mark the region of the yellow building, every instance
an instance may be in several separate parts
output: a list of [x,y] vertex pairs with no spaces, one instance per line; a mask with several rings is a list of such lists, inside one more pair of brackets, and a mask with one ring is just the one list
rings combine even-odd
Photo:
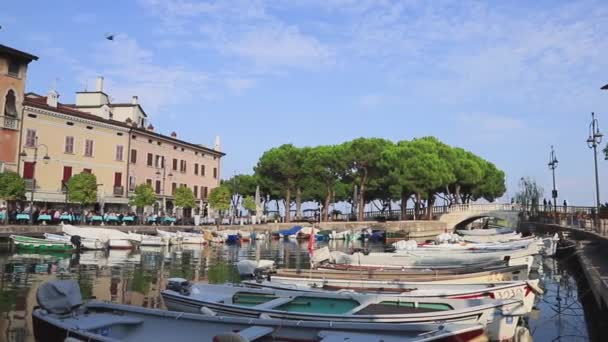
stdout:
[[96,175],[98,184],[98,204],[105,204],[105,210],[125,208],[128,201],[125,190],[128,172],[129,127],[125,124],[77,110],[58,102],[59,95],[52,90],[46,97],[31,93],[27,94],[23,103],[24,110],[20,148],[20,174],[25,178],[28,185],[28,191],[26,195],[29,201],[34,186],[34,202],[50,207],[62,207],[56,204],[66,202],[66,190],[64,185],[71,176],[83,172],[89,172]]

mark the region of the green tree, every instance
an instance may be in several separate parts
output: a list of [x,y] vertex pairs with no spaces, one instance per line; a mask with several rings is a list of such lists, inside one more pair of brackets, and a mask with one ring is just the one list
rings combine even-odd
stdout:
[[259,160],[255,168],[256,175],[264,184],[275,183],[268,188],[275,189],[284,194],[285,208],[285,221],[290,223],[291,217],[290,212],[292,195],[295,190],[297,182],[302,173],[301,166],[300,150],[291,144],[285,144],[276,148],[272,148],[264,153]]
[[68,184],[68,196],[71,202],[78,203],[82,207],[87,206],[93,204],[97,202],[97,180],[95,174],[83,172],[73,176],[69,179]]
[[138,209],[142,209],[147,206],[150,206],[154,204],[156,200],[156,195],[154,190],[152,186],[144,183],[139,185],[135,187],[133,196],[130,199],[130,205],[137,207]]
[[223,217],[223,213],[230,208],[231,204],[231,191],[226,185],[222,185],[211,190],[208,200],[210,206],[214,209],[219,211],[221,217]]
[[[8,210],[11,211],[13,203],[15,201],[21,200],[25,198],[25,181],[20,177],[18,173],[10,171],[5,171],[7,172],[0,173],[0,199],[6,200],[9,206]],[[6,215],[5,220],[8,221],[8,215]]]
[[540,200],[543,196],[544,192],[543,188],[536,183],[536,181],[528,177],[521,177],[519,184],[519,190],[515,196],[516,201],[520,204],[523,209],[533,214],[537,212],[540,204]]
[[366,202],[366,195],[367,187],[370,181],[380,176],[382,171],[381,162],[381,158],[382,152],[392,144],[390,141],[378,138],[360,138],[347,142],[344,146],[351,178],[358,188],[357,220],[362,221],[364,218],[364,209]]
[[242,206],[252,214],[255,215],[256,213],[256,205],[255,200],[253,196],[247,196],[243,199],[242,204]]
[[185,186],[180,186],[175,189],[174,195],[175,205],[182,208],[192,208],[196,206],[196,199],[191,189]]

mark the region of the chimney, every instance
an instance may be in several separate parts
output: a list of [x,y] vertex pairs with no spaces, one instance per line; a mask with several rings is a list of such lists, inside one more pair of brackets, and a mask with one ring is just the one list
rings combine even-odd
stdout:
[[138,96],[132,96],[132,99],[131,104],[136,105],[138,104]]
[[154,126],[151,124],[149,124],[146,129],[149,131],[153,131],[152,132],[154,131]]
[[221,151],[220,138],[219,134],[215,139],[214,150],[219,151]]
[[46,102],[48,106],[56,108],[58,104],[58,100],[59,94],[54,90],[50,90],[47,96]]
[[176,139],[177,138],[177,134],[174,130],[173,133],[172,131],[170,135],[171,137]]
[[102,76],[98,76],[96,80],[96,87],[95,91],[99,92],[103,92],[104,78]]

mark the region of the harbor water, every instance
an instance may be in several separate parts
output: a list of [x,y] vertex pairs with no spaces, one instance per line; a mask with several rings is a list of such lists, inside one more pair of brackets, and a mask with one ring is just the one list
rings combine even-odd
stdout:
[[[252,259],[274,259],[278,267],[307,268],[309,264],[307,242],[271,240],[233,245],[197,246],[198,245],[165,248],[147,247],[135,251],[125,250],[94,251],[77,254],[37,254],[12,251],[7,243],[0,246],[0,341],[19,342],[34,341],[31,318],[31,313],[36,303],[35,291],[42,282],[57,278],[78,280],[84,297],[152,308],[164,308],[160,293],[169,277],[180,277],[196,281],[218,283],[239,281],[234,265],[237,260]],[[590,293],[575,258],[558,259],[544,258],[537,274],[546,293],[538,299],[537,308],[525,319],[535,341],[600,341],[603,331]],[[347,244],[339,241],[330,241],[330,248],[346,251],[354,247],[363,247],[380,251],[385,247],[381,244],[368,244],[364,246],[359,242]],[[317,243],[318,248],[325,243]]]

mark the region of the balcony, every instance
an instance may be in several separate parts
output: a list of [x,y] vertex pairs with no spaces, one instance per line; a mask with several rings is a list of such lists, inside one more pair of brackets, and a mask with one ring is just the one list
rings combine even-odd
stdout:
[[116,196],[122,196],[124,193],[124,187],[122,186],[114,186],[113,191],[113,195]]
[[34,190],[35,184],[35,179],[24,179],[26,191],[32,191],[33,188]]
[[15,117],[5,116],[1,116],[1,120],[0,121],[5,129],[18,130],[19,128],[19,119]]

